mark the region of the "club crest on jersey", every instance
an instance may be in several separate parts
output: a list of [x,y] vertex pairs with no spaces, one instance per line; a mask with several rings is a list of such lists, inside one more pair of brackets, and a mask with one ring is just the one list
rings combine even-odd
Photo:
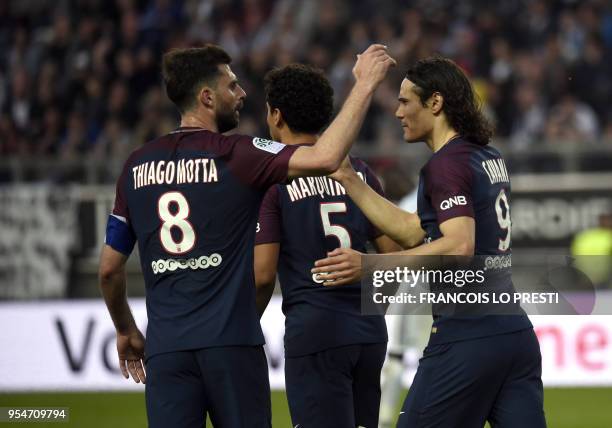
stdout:
[[454,196],[442,201],[440,204],[440,209],[442,210],[446,210],[452,208],[453,206],[466,205],[467,205],[467,201],[465,196]]
[[285,146],[285,145],[276,141],[260,138],[255,136],[252,141],[254,146],[259,149],[271,153],[276,154],[280,152]]

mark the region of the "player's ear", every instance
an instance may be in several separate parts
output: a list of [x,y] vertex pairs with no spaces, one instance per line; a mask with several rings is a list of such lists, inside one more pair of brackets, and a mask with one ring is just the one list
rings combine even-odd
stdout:
[[278,128],[282,126],[284,124],[284,120],[281,112],[278,108],[275,108],[271,109],[271,115],[273,124]]
[[211,87],[205,86],[203,86],[200,91],[198,95],[198,99],[199,103],[208,108],[214,108],[215,100],[215,94]]
[[433,114],[435,115],[439,114],[442,110],[444,102],[444,98],[441,93],[438,92],[434,92],[430,98],[429,101],[429,105]]

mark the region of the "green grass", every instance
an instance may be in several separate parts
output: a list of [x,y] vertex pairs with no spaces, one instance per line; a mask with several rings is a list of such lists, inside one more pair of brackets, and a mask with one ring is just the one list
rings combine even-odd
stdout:
[[[133,428],[146,427],[146,420],[144,398],[142,393],[61,393],[52,393],[0,394],[0,407],[15,406],[53,406],[70,408],[70,422],[66,424],[48,424],[49,426],[66,427],[107,428]],[[585,388],[583,389],[546,389],[545,394],[545,405],[548,424],[549,428],[612,428],[612,388]],[[285,392],[272,392],[273,427],[278,428],[291,427]],[[41,423],[21,423],[19,427],[40,427],[46,425]],[[0,423],[0,427],[6,424]]]

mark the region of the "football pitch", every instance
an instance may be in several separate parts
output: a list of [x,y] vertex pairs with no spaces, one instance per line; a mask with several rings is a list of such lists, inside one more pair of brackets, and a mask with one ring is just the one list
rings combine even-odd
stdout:
[[[19,406],[43,407],[45,406],[70,407],[70,423],[53,424],[33,423],[20,423],[19,426],[28,427],[52,426],[98,428],[133,428],[146,427],[146,419],[143,393],[70,393],[61,392],[53,393],[0,394],[0,407]],[[581,388],[579,389],[547,389],[545,393],[545,405],[548,424],[549,428],[612,428],[612,388]],[[292,428],[284,391],[273,391],[272,396],[273,428]],[[0,423],[1,427],[10,425]]]

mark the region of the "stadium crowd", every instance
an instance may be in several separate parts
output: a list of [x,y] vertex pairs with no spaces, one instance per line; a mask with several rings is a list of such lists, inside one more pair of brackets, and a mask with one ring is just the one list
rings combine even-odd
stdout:
[[451,57],[469,73],[487,112],[496,125],[498,136],[519,149],[540,141],[596,141],[612,139],[612,117],[606,104],[612,96],[612,5],[605,0],[525,0],[508,2],[432,0],[396,1],[281,0],[61,0],[53,3],[30,0],[0,1],[0,147],[1,156],[48,156],[64,159],[103,155],[121,158],[148,139],[174,129],[178,118],[160,86],[160,53],[170,48],[214,42],[223,46],[233,57],[232,65],[248,95],[238,132],[266,135],[262,77],[269,68],[293,62],[306,62],[324,68],[331,80],[339,104],[350,87],[354,55],[373,41],[385,43],[400,62],[398,73],[380,88],[361,134],[360,143],[389,147],[401,139],[401,130],[393,116],[402,67],[416,59],[436,53]]

